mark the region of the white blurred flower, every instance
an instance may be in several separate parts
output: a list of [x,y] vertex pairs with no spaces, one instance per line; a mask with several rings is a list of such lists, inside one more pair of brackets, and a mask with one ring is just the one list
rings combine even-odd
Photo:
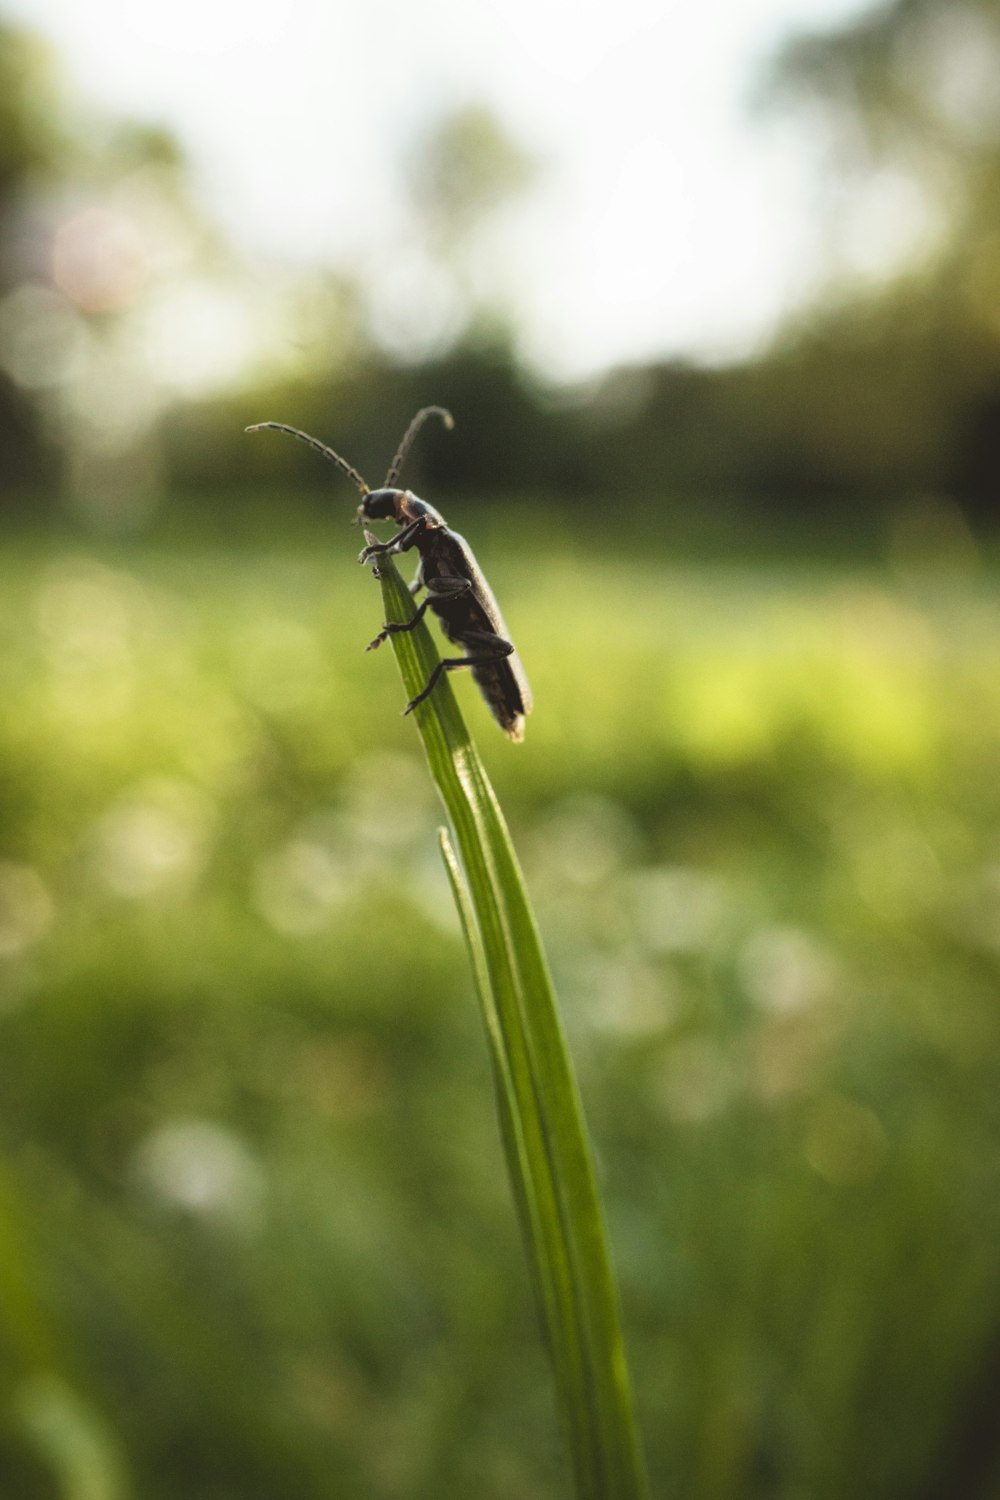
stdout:
[[144,783],[127,793],[98,820],[92,836],[92,851],[98,874],[115,894],[134,899],[143,899],[190,884],[203,868],[215,812],[208,798],[190,783],[163,778]]
[[262,1168],[247,1147],[232,1130],[201,1118],[169,1121],[151,1132],[139,1145],[133,1163],[134,1176],[142,1188],[164,1204],[184,1209],[191,1213],[242,1222],[253,1220],[260,1206],[264,1188]]
[[258,863],[254,884],[255,901],[259,911],[274,929],[288,936],[304,936],[321,930],[329,922],[332,911],[346,896],[352,884],[345,862],[330,844],[299,836],[290,840]]
[[836,967],[831,956],[806,932],[793,927],[776,926],[759,930],[744,945],[739,958],[739,972],[748,995],[762,1011],[774,1014],[789,1014],[811,1006],[829,997],[835,985]]
[[725,887],[715,878],[692,868],[664,866],[640,871],[631,881],[631,897],[639,934],[651,951],[661,953],[704,952],[711,948],[719,936],[727,906]]

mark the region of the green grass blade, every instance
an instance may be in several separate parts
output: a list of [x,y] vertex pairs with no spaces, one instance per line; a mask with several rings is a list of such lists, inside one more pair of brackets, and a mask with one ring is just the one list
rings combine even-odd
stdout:
[[[446,677],[414,712],[430,767],[452,824],[465,880],[447,838],[441,843],[470,954],[490,1046],[503,1140],[581,1500],[639,1500],[647,1491],[628,1378],[617,1299],[591,1153],[579,1097],[536,924],[503,816]],[[408,698],[418,695],[439,657],[424,623],[391,636]],[[387,621],[404,624],[415,614],[413,600],[391,561],[382,555],[377,562]]]
[[533,1248],[529,1263],[540,1312],[544,1318],[551,1296],[550,1285],[542,1283],[539,1251],[541,1244],[540,1226],[536,1222],[525,1187],[530,1177],[528,1153],[523,1131],[519,1128],[516,1091],[511,1075],[502,1026],[493,993],[487,961],[468,890],[447,829],[441,828],[438,833],[441,852],[466,941],[485,1024],[491,1063],[493,1069],[502,1138],[508,1161],[515,1161],[518,1167],[510,1173],[520,1220]]

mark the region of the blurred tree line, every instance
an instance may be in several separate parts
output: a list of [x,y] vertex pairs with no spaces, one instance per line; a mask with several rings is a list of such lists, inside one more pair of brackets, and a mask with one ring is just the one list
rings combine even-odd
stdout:
[[[27,34],[0,25],[0,294],[5,300],[19,281],[16,246],[19,203],[27,184],[46,178],[54,169],[60,150],[48,127],[45,114],[39,106],[43,92],[37,76],[43,64],[41,47]],[[0,440],[8,482],[44,481],[46,471],[42,442],[27,389],[12,378],[6,360],[0,378]]]
[[[439,301],[436,334],[406,323],[406,309],[381,309],[360,265],[267,285],[220,242],[188,189],[177,148],[161,133],[129,127],[93,133],[84,158],[56,95],[52,66],[34,41],[9,27],[0,30],[0,426],[12,506],[50,483],[62,464],[63,486],[108,490],[245,491],[288,482],[323,493],[330,478],[292,444],[248,443],[241,432],[248,420],[289,420],[332,441],[377,482],[377,468],[413,408],[430,400],[450,405],[462,419],[454,438],[429,436],[420,479],[437,491],[562,494],[575,505],[630,507],[666,495],[727,499],[757,515],[871,514],[913,496],[949,496],[980,526],[996,521],[1000,488],[1000,21],[1000,0],[893,0],[837,31],[796,36],[773,61],[759,88],[762,102],[803,119],[818,149],[825,202],[817,228],[838,273],[813,306],[793,319],[761,357],[718,368],[680,360],[617,370],[586,391],[549,389],[520,362],[514,321],[476,274],[475,248],[496,210],[533,178],[534,164],[487,111],[470,107],[431,126],[402,166],[412,211],[411,258]],[[258,320],[254,355],[201,381],[167,376],[147,343],[146,395],[136,403],[137,370],[107,363],[110,409],[125,386],[139,411],[130,424],[91,408],[103,366],[58,346],[85,338],[108,346],[129,322],[141,331],[144,300],[170,275],[214,280],[216,302],[254,304]],[[167,198],[189,246],[183,257],[160,248],[134,276],[122,234],[102,220],[94,242],[64,253],[61,282],[52,247],[65,237],[65,199],[75,194],[90,214],[135,211],[119,190],[123,175],[145,174],[148,211],[152,165],[159,225]],[[102,287],[94,263],[118,255],[119,282]],[[48,299],[32,319],[13,315],[28,297]],[[74,333],[60,329],[56,298],[71,305]],[[40,197],[60,206],[38,226]],[[270,304],[271,333],[261,337],[260,308]],[[871,264],[881,222],[887,252]]]

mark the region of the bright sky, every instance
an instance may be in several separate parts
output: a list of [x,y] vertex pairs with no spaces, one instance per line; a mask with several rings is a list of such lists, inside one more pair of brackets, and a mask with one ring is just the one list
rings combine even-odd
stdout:
[[415,285],[394,257],[403,228],[397,182],[400,158],[415,131],[452,106],[484,101],[543,166],[537,187],[503,221],[489,263],[480,268],[524,322],[528,355],[555,375],[579,376],[628,359],[685,352],[714,357],[747,351],[813,278],[816,246],[810,223],[815,188],[797,132],[749,120],[745,104],[757,67],[790,28],[832,25],[869,7],[860,0],[625,0],[591,6],[546,0],[253,0],[6,0],[5,11],[54,40],[77,88],[108,110],[163,122],[175,131],[188,153],[207,203],[244,250],[302,260],[364,257],[387,270],[385,296],[407,299]]

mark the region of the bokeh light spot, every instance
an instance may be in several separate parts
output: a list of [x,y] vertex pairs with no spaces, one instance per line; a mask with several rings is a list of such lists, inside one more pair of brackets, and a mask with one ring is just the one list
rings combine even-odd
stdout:
[[107,312],[124,307],[136,299],[146,280],[147,266],[144,244],[138,228],[129,217],[104,208],[89,208],[75,215],[61,224],[54,235],[52,249],[52,274],[56,285],[69,299],[86,312],[94,313]]

